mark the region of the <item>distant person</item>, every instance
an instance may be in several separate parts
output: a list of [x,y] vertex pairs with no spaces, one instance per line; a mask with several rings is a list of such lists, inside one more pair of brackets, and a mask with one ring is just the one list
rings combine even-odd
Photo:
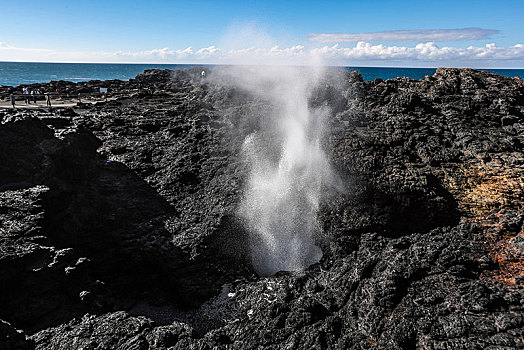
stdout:
[[50,106],[52,106],[51,103],[51,97],[49,93],[46,93],[46,106],[52,107]]
[[29,92],[27,88],[23,88],[23,92],[25,103],[25,104],[29,104],[30,103],[29,100]]
[[34,90],[31,90],[31,95],[33,99],[33,101],[36,105],[37,102],[37,99],[36,94]]
[[13,96],[15,95],[11,93],[10,96],[10,101],[12,105],[13,108],[15,108],[16,100],[15,96]]
[[206,75],[206,72],[204,70],[201,72],[201,77],[203,81]]

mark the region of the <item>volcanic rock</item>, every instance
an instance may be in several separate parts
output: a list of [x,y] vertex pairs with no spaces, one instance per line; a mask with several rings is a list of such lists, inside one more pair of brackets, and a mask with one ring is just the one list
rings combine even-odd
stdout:
[[239,153],[245,136],[262,126],[247,115],[257,115],[271,108],[265,101],[213,78],[212,69],[201,79],[201,68],[185,71],[149,70],[129,81],[38,84],[45,89],[63,85],[73,92],[109,87],[117,99],[68,109],[3,110],[0,116],[0,338],[0,349],[249,349],[253,348],[292,349],[510,349],[524,347],[523,265],[524,219],[524,80],[474,70],[442,69],[420,81],[407,79],[364,81],[357,72],[330,72],[343,79],[327,80],[308,103],[328,106],[332,112],[324,147],[339,177],[342,190],[326,189],[318,217],[320,233],[316,238],[324,253],[322,260],[301,273],[280,272],[271,277],[257,277],[251,265],[247,232],[236,214],[248,171]]

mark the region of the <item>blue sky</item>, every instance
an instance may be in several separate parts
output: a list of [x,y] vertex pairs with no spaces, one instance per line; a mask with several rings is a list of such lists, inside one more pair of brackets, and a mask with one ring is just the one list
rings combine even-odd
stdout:
[[[252,56],[288,59],[292,62],[303,60],[313,52],[331,63],[347,65],[428,66],[524,67],[524,0],[474,1],[423,1],[379,0],[357,1],[156,1],[29,1],[0,1],[0,60],[11,61],[144,62],[181,63],[203,62],[214,63],[226,62],[234,57],[249,60]],[[312,34],[328,34],[316,41]],[[476,28],[462,32],[449,32],[449,30]],[[406,35],[407,31],[415,34],[416,40]],[[456,40],[461,33],[467,34],[462,40]],[[336,33],[352,36],[331,36]]]

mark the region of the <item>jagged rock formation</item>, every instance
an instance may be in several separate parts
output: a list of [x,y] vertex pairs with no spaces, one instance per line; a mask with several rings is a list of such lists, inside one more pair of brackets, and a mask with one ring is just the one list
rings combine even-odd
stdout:
[[[366,82],[356,73],[346,73],[342,83],[319,88],[310,104],[327,104],[333,112],[325,147],[346,191],[326,194],[318,220],[323,232],[317,239],[324,253],[323,259],[303,273],[259,278],[251,267],[244,229],[235,214],[247,172],[238,152],[245,135],[259,126],[244,116],[268,107],[244,93],[212,81],[202,83],[198,70],[172,72],[151,70],[128,82],[111,81],[117,100],[78,108],[24,111],[0,110],[0,278],[0,349],[172,349],[251,348],[510,349],[524,346],[523,266],[524,81],[472,70],[438,69],[435,75],[419,81],[406,79]],[[71,89],[96,89],[100,82],[69,84]]]

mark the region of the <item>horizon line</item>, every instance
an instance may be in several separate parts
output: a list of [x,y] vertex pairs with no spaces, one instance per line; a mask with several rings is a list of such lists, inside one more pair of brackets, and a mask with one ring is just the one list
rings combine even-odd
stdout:
[[[204,66],[273,66],[270,64],[258,64],[254,65],[246,64],[228,64],[206,63],[171,63],[161,62],[163,63],[151,62],[87,62],[73,61],[69,62],[59,61],[0,61],[0,63],[22,63],[45,64],[101,64],[108,65],[106,64],[129,65],[181,65]],[[524,70],[524,67],[521,68],[507,67],[490,68],[486,67],[460,66],[395,66],[357,65],[341,65],[335,64],[333,65],[327,65],[324,67],[338,67],[361,68],[399,68],[422,69],[452,68],[461,69],[468,68],[478,70],[488,69],[495,70]],[[288,65],[281,65],[284,66],[309,66],[307,65],[301,65],[292,64]]]

